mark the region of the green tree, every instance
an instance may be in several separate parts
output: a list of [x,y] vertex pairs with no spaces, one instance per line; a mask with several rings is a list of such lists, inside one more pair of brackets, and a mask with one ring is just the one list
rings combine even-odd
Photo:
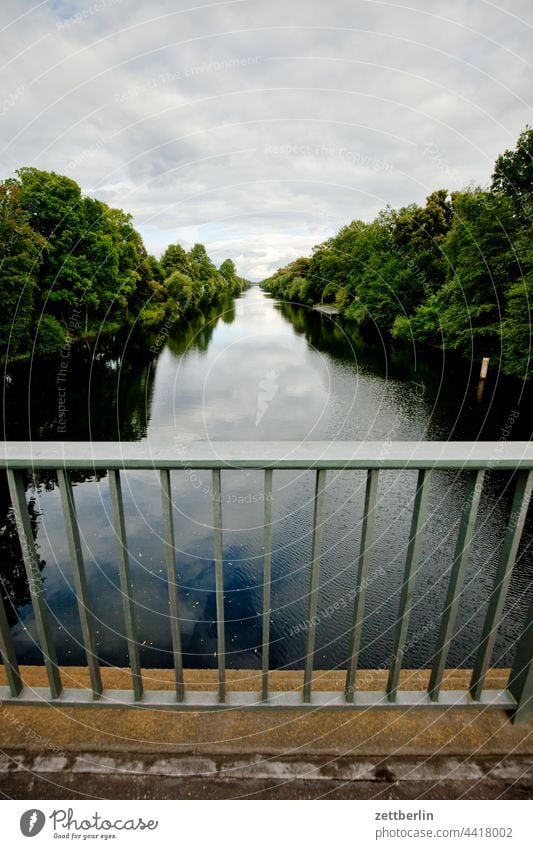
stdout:
[[29,350],[31,346],[31,335],[38,275],[45,239],[33,230],[29,222],[30,214],[23,208],[21,188],[16,180],[11,179],[0,184],[0,288],[2,308],[0,312],[0,353],[15,355]]
[[127,312],[128,302],[141,283],[147,284],[151,277],[148,256],[141,237],[132,225],[132,216],[119,209],[109,208],[108,212],[114,228],[115,238],[118,248],[118,288],[113,294],[113,300]]
[[443,251],[448,263],[448,280],[439,292],[439,300],[442,305],[441,317],[445,345],[470,353],[472,345],[478,338],[493,349],[497,349],[506,295],[510,282],[520,277],[520,268],[513,242],[517,234],[517,221],[508,198],[480,190],[467,191],[453,196],[455,214],[454,223],[443,245]]
[[200,301],[201,284],[193,280],[190,276],[179,271],[174,271],[165,281],[165,293],[169,302],[169,306],[178,307],[184,312],[191,311]]
[[215,276],[217,272],[214,264],[207,254],[204,244],[196,243],[189,252],[188,257],[192,271],[192,276],[206,282]]
[[80,268],[84,259],[84,277],[87,282],[86,288],[79,301],[85,308],[85,333],[88,328],[89,310],[96,314],[105,315],[121,285],[119,253],[120,248],[118,235],[110,208],[106,204],[91,198],[83,198],[84,230],[83,236],[78,247]]
[[502,193],[511,197],[519,214],[529,221],[533,218],[532,196],[533,190],[533,129],[526,125],[525,130],[521,133],[514,150],[507,150],[497,158],[492,178],[492,191]]
[[231,283],[235,280],[236,274],[236,270],[234,262],[228,258],[222,262],[219,269],[220,273],[224,278],[227,281]]
[[69,305],[79,304],[87,296],[90,285],[86,259],[81,249],[85,229],[84,210],[80,188],[72,179],[33,168],[22,168],[17,173],[20,179],[22,204],[29,217],[29,222],[33,230],[44,238],[44,244],[38,282],[43,302],[55,305],[61,316]]
[[162,255],[160,262],[161,269],[164,277],[167,277],[175,271],[179,271],[186,274],[190,272],[190,268],[188,255],[181,245],[177,244],[173,244],[168,246]]
[[446,189],[440,189],[427,196],[425,207],[413,206],[403,208],[395,218],[394,225],[394,242],[401,249],[413,250],[417,253],[428,250],[435,250],[444,239],[450,228],[453,217],[453,206]]
[[531,377],[532,332],[533,324],[533,235],[532,228],[523,227],[517,239],[515,245],[520,265],[520,275],[509,284],[506,295],[506,307],[502,330],[503,364],[505,370],[510,373],[518,375],[523,378]]

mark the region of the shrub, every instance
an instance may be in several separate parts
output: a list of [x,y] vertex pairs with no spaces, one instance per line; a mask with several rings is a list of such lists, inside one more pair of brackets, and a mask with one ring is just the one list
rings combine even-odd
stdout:
[[35,332],[35,351],[40,354],[45,354],[61,350],[66,342],[66,336],[65,329],[61,323],[55,318],[49,315],[42,315],[37,325]]

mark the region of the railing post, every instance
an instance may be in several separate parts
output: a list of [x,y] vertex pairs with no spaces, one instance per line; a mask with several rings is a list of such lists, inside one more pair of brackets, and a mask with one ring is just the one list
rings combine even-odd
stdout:
[[12,640],[4,602],[0,591],[0,652],[5,669],[11,695],[15,697],[19,695],[22,689],[22,683]]
[[267,701],[268,695],[269,658],[270,638],[271,592],[272,533],[272,480],[273,474],[272,469],[266,469],[264,491],[265,498],[264,511],[264,551],[263,574],[263,597],[262,630],[262,688],[261,697],[262,701]]
[[51,697],[56,700],[62,692],[62,684],[49,619],[48,607],[44,597],[44,587],[29,517],[22,471],[8,469],[7,474],[11,498],[15,515],[17,528],[37,629],[39,641],[47,673]]
[[362,633],[367,581],[372,551],[378,484],[378,477],[379,473],[377,469],[369,469],[367,473],[363,514],[363,518],[355,594],[352,623],[350,631],[351,639],[351,651],[348,663],[345,688],[345,697],[347,702],[354,702],[355,681],[358,665]]
[[533,597],[527,613],[523,631],[517,647],[516,653],[507,688],[518,704],[512,716],[513,723],[527,722],[533,710]]
[[428,689],[429,696],[432,701],[438,701],[449,650],[454,634],[454,628],[460,601],[460,594],[463,587],[473,538],[482,490],[484,477],[484,470],[470,473],[465,496],[462,514],[460,521],[456,547],[449,578],[447,593],[440,626],[439,634]]
[[214,544],[215,564],[215,578],[217,641],[218,680],[218,699],[220,703],[226,702],[226,678],[225,635],[224,592],[224,578],[222,520],[221,487],[221,478],[220,469],[216,468],[212,470]]
[[430,482],[430,470],[420,470],[418,475],[409,540],[398,615],[398,622],[392,656],[392,662],[386,686],[387,696],[390,702],[396,699],[412,608],[416,579],[419,571],[423,537],[426,521],[426,513]]
[[183,657],[182,652],[180,607],[176,577],[175,550],[175,541],[170,474],[168,469],[162,469],[160,474],[163,513],[164,523],[164,536],[167,572],[167,577],[174,666],[176,697],[179,702],[183,701],[185,696],[184,683]]
[[316,484],[313,517],[313,530],[311,564],[311,575],[309,595],[309,623],[304,673],[303,698],[304,702],[311,701],[312,678],[315,646],[320,564],[320,555],[323,520],[322,516],[326,479],[326,470],[322,469],[316,472]]
[[90,608],[89,597],[74,496],[69,473],[63,469],[57,469],[58,482],[72,569],[84,646],[93,692],[95,699],[99,699],[102,695],[103,687],[94,633],[90,616]]
[[136,701],[141,701],[143,697],[143,685],[141,669],[135,610],[132,592],[129,555],[127,543],[120,473],[118,469],[112,469],[108,472],[111,498],[114,530],[117,542],[119,576],[126,634],[131,671],[134,697]]
[[472,699],[478,701],[482,693],[485,677],[489,668],[492,654],[518,550],[533,486],[533,471],[524,471],[519,471],[512,503],[510,519],[505,534],[500,561],[497,568],[493,591],[491,595],[484,624],[478,652],[474,666],[469,689]]

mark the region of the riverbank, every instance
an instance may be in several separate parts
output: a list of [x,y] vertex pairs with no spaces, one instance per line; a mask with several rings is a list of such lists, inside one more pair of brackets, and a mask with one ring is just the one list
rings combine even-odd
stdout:
[[54,343],[47,346],[46,351],[30,350],[10,356],[0,356],[0,366],[6,366],[31,360],[35,357],[59,354],[66,348],[85,343],[136,327],[142,327],[156,332],[161,328],[165,328],[165,335],[168,335],[169,328],[176,326],[185,327],[187,323],[195,320],[204,310],[214,308],[224,303],[228,297],[235,297],[245,290],[246,286],[242,286],[234,293],[223,292],[218,298],[196,304],[192,307],[184,310],[182,305],[177,301],[168,301],[145,307],[135,316],[127,315],[123,320],[101,321],[76,334],[70,332],[71,321],[66,327],[64,335],[55,339]]
[[326,241],[314,247],[312,256],[295,259],[263,281],[262,286],[280,298],[305,304],[330,304],[358,327],[377,329],[409,344],[422,343],[447,352],[456,351],[471,361],[490,356],[505,374],[531,379],[531,291],[532,257],[528,247],[531,242],[531,210],[533,177],[530,151],[533,147],[533,130],[529,126],[520,134],[515,150],[500,155],[495,163],[490,190],[471,185],[459,192],[438,188],[427,196],[425,205],[411,204],[398,209],[387,206],[372,221],[352,220]]
[[237,295],[249,284],[237,274],[235,265],[229,257],[217,267],[208,255],[204,245],[196,243],[187,252],[180,244],[170,244],[159,258],[149,255],[140,234],[133,228],[131,215],[94,198],[82,195],[81,187],[68,177],[28,167],[17,170],[15,177],[0,182],[0,299],[3,308],[0,314],[0,362],[11,362],[36,355],[60,352],[74,344],[139,320],[143,313],[148,323],[156,322],[171,312],[186,315],[213,302],[217,297]]

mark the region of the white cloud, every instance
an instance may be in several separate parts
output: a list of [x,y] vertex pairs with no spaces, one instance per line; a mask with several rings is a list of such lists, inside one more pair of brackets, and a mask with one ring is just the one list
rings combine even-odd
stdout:
[[234,255],[241,273],[257,279],[304,252],[352,218],[369,218],[388,202],[397,205],[422,200],[435,187],[457,188],[471,181],[488,182],[495,155],[513,144],[530,117],[531,68],[527,63],[530,32],[527,0],[515,0],[507,10],[482,1],[439,0],[408,9],[399,3],[334,0],[327,4],[280,0],[254,0],[178,6],[170,0],[141,4],[123,0],[55,0],[37,5],[25,0],[6,0],[1,9],[3,81],[1,178],[25,164],[55,170],[75,178],[85,190],[131,212],[151,251],[160,252],[169,240],[204,241],[216,260]]

